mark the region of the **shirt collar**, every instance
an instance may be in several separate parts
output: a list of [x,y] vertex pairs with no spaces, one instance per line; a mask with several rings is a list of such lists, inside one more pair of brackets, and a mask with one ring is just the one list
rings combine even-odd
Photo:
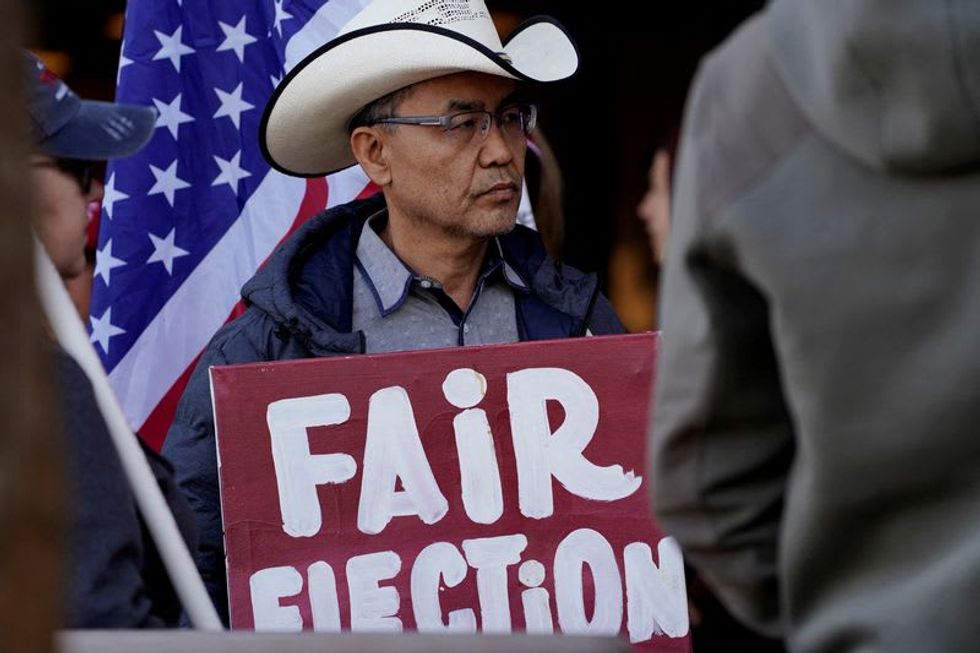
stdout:
[[[382,211],[373,215],[367,220],[360,236],[356,250],[356,264],[362,273],[374,297],[381,317],[386,317],[400,308],[407,298],[413,281],[421,282],[424,278],[414,273],[384,242],[375,229],[386,217],[386,212]],[[505,282],[516,290],[526,293],[530,291],[529,286],[520,275],[507,261],[499,238],[495,238],[488,250],[488,257],[478,283],[483,283],[500,267]]]
[[508,263],[499,237],[494,237],[494,243],[489,250],[497,255],[495,256],[502,262],[503,274],[504,279],[511,287],[524,293],[530,292],[530,288],[519,273]]
[[414,274],[381,239],[374,227],[385,219],[386,212],[382,211],[371,216],[365,224],[359,239],[356,251],[356,262],[373,294],[382,317],[386,317],[399,308],[407,297]]

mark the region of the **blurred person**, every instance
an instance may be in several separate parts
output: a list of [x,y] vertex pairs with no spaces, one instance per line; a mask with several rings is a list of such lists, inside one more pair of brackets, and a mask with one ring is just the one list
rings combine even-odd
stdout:
[[538,126],[528,140],[525,167],[525,188],[528,194],[528,213],[519,210],[517,223],[528,226],[538,231],[548,253],[555,261],[561,261],[565,227],[564,208],[564,185],[563,176],[558,162],[548,141]]
[[670,229],[670,194],[671,156],[666,147],[658,147],[654,155],[648,173],[648,187],[636,210],[643,223],[649,239],[650,249],[657,266],[662,266]]
[[763,633],[782,638],[797,653],[976,651],[980,632],[974,609],[980,590],[980,443],[974,428],[980,417],[980,5],[974,2],[774,0],[703,63],[688,107],[674,198],[673,229],[663,286],[664,337],[651,444],[652,495],[661,524],[680,541],[689,559],[735,615]]
[[634,205],[634,215],[639,223],[627,222],[620,226],[621,233],[610,256],[609,271],[611,299],[624,323],[631,332],[657,330],[659,323],[656,310],[659,273],[663,263],[663,256],[669,231],[670,169],[673,147],[676,143],[675,130],[669,129],[670,138],[658,139],[642,160],[649,164],[644,168],[635,168],[644,171],[643,193]]
[[34,284],[30,282],[33,265],[33,248],[29,224],[25,217],[31,211],[26,162],[29,155],[28,139],[24,129],[22,56],[17,44],[21,38],[20,2],[0,0],[0,88],[4,88],[5,102],[0,103],[0,196],[3,200],[0,216],[0,285],[4,299],[0,314],[0,341],[5,342],[0,377],[0,501],[0,648],[5,653],[47,653],[54,648],[52,633],[61,623],[60,607],[63,588],[64,493],[60,442],[55,436],[54,426],[49,413],[52,397],[49,343],[44,334],[42,313]]
[[[179,619],[181,609],[155,548],[139,516],[134,499],[88,379],[77,363],[59,347],[54,348],[60,402],[59,423],[65,448],[66,484],[70,499],[68,509],[67,613],[64,625],[71,628],[132,628],[174,626]],[[32,53],[23,54],[28,96],[28,112],[34,151],[29,160],[34,201],[33,223],[38,237],[64,281],[77,278],[86,270],[85,250],[89,205],[102,197],[102,184],[91,175],[93,162],[132,154],[146,143],[153,133],[157,113],[150,108],[82,100]],[[186,538],[193,539],[193,524],[189,509],[172,480],[172,470],[166,461],[144,446],[148,462]]]
[[[85,268],[81,274],[73,278],[63,279],[64,283],[77,310],[83,320],[87,320],[90,313],[91,296],[98,255],[98,244],[102,196],[89,202],[87,210],[87,230],[86,243],[84,248]],[[105,175],[105,162],[94,162],[92,176],[100,184]]]
[[380,0],[368,5],[342,29],[337,39],[322,46],[287,74],[266,108],[259,137],[266,157],[278,171],[297,176],[323,175],[358,164],[382,191],[374,197],[341,205],[311,219],[288,239],[243,290],[247,311],[216,333],[192,375],[163,448],[196,510],[202,539],[197,562],[216,607],[227,622],[227,597],[214,426],[207,369],[212,365],[500,343],[622,332],[622,326],[599,291],[597,278],[552,261],[535,231],[516,225],[528,135],[536,124],[536,107],[527,101],[521,81],[552,81],[573,75],[579,62],[574,47],[562,28],[547,18],[532,19],[503,46],[482,0],[455,3],[452,8],[423,0]]

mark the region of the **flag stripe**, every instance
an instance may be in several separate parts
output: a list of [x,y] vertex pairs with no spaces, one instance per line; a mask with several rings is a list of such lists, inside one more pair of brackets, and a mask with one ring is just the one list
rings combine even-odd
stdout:
[[138,433],[148,446],[156,451],[160,451],[174,417],[178,403],[193,371],[200,357],[200,353],[185,370],[178,379],[168,390],[144,422]]

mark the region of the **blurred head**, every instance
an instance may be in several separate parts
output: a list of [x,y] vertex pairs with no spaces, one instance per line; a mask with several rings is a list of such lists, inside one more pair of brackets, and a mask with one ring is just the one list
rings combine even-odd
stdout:
[[643,222],[647,231],[653,256],[658,265],[662,265],[665,257],[670,229],[670,155],[666,149],[660,147],[655,154],[648,173],[648,189],[637,207],[637,214]]
[[515,224],[520,199],[528,132],[534,127],[536,108],[521,99],[515,81],[485,73],[463,72],[421,82],[368,106],[356,118],[349,142],[358,162],[385,194],[391,220],[403,220],[433,226],[448,237],[477,240],[509,232]]
[[24,70],[27,77],[28,109],[35,152],[30,163],[35,200],[35,225],[37,234],[62,277],[68,279],[79,275],[85,268],[84,248],[89,204],[102,200],[102,183],[92,177],[92,162],[130,155],[140,149],[152,136],[157,112],[152,108],[82,100],[62,81],[49,71],[37,57],[25,52]]
[[35,226],[37,234],[62,278],[69,279],[79,276],[86,269],[85,249],[90,202],[101,202],[103,194],[103,184],[92,177],[91,162],[58,158],[36,152],[31,158],[31,176],[35,199]]

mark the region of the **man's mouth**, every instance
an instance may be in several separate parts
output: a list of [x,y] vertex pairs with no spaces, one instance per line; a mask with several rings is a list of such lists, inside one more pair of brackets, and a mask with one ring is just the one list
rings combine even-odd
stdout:
[[481,196],[485,196],[497,201],[507,201],[513,199],[519,191],[516,183],[507,181],[509,182],[501,182],[494,185],[479,194]]

